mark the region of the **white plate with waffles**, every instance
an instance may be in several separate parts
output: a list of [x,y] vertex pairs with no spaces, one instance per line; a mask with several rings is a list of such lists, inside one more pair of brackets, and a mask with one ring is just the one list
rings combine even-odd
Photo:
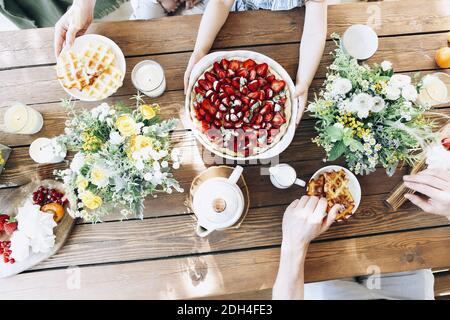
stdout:
[[[185,108],[189,126],[200,143],[209,151],[221,157],[234,160],[268,159],[276,156],[285,150],[291,142],[295,133],[295,121],[297,114],[297,101],[294,97],[295,86],[289,75],[281,65],[272,59],[262,54],[253,51],[239,50],[214,52],[203,57],[194,67],[190,77],[190,82],[186,97]],[[256,97],[257,92],[261,92],[260,96]],[[245,114],[250,112],[250,117]],[[209,101],[208,105],[203,104]]]
[[126,61],[123,53],[117,44],[110,39],[104,36],[93,34],[88,34],[76,38],[74,44],[71,48],[65,47],[58,58],[56,67],[57,77],[64,90],[74,98],[84,101],[97,101],[105,99],[115,93],[122,85],[126,70]]
[[355,175],[350,171],[346,168],[336,165],[331,165],[322,168],[315,172],[312,177],[311,177],[307,186],[309,193],[309,189],[311,181],[315,180],[325,173],[338,172],[342,170],[345,172],[345,176],[348,181],[348,191],[353,199],[353,208],[351,209],[351,213],[341,218],[340,219],[338,215],[337,221],[347,220],[349,218],[356,212],[360,204],[361,200],[361,187],[359,182]]

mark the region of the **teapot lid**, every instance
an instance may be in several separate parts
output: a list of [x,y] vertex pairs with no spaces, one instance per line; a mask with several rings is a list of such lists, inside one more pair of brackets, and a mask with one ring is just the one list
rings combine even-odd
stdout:
[[217,177],[206,181],[195,191],[193,202],[193,208],[196,215],[204,227],[217,229],[218,228],[225,228],[231,226],[238,220],[242,213],[244,208],[244,198],[241,190],[237,185],[229,182],[227,178]]

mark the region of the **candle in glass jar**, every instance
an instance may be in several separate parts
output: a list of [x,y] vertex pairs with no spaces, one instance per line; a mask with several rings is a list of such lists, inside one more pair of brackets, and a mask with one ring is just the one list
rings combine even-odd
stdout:
[[15,102],[5,111],[3,122],[5,127],[5,131],[9,133],[22,134],[34,134],[38,132],[42,129],[43,124],[43,120],[42,116],[39,112],[32,108],[23,104]]
[[135,87],[146,95],[150,97],[155,98],[163,94],[166,88],[166,82],[163,68],[156,62],[151,60],[147,60],[139,63],[133,68],[132,75],[132,81]]

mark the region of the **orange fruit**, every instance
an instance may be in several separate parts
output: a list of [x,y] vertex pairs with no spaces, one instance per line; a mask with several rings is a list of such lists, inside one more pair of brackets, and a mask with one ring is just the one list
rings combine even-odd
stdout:
[[58,223],[59,222],[61,221],[64,215],[64,209],[60,204],[56,203],[49,203],[41,207],[41,211],[44,212],[53,214],[54,221]]
[[450,48],[448,47],[444,47],[437,50],[437,51],[435,55],[435,60],[437,64],[440,68],[450,68]]

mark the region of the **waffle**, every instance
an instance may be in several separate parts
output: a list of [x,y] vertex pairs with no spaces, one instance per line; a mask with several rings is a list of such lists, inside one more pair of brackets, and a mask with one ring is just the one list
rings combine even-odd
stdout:
[[88,43],[79,53],[69,50],[61,54],[58,60],[56,69],[58,78],[66,89],[76,89],[86,94],[90,97],[100,100],[114,93],[122,84],[123,73],[117,66],[115,54],[110,47],[102,43]]
[[339,212],[335,220],[340,220],[348,218],[352,213],[355,206],[354,200],[349,190],[348,185],[349,181],[346,176],[345,172],[342,168],[341,170],[328,172],[322,174],[316,179],[312,179],[308,184],[307,195],[312,196],[317,196],[326,198],[327,202],[327,211],[328,213],[335,204],[340,204],[344,206],[344,209]]
[[87,75],[79,58],[73,51],[70,50],[63,53],[59,56],[57,65],[56,69],[57,73],[57,77],[61,80],[63,86],[69,90],[75,88],[81,91],[85,87],[91,84],[91,78]]
[[100,74],[91,85],[84,88],[83,90],[87,95],[96,99],[102,99],[116,92],[118,88],[122,86],[122,73],[119,69],[114,66],[110,66],[107,70]]

